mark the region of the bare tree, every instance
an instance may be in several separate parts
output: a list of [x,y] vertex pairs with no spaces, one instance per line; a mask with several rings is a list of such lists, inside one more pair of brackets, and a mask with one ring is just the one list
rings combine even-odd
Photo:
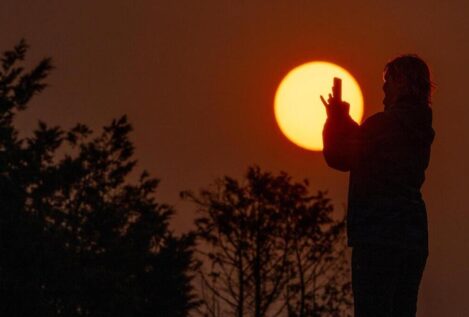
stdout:
[[315,198],[315,202],[304,211],[300,209],[293,211],[289,220],[293,228],[292,233],[292,264],[290,274],[290,281],[285,291],[285,303],[288,307],[288,317],[320,316],[324,317],[341,316],[350,316],[350,310],[353,304],[352,299],[348,249],[346,244],[345,225],[345,218],[335,221],[329,216],[333,209],[329,199],[325,197],[325,192],[319,192]]
[[307,186],[310,185],[306,179],[300,183],[292,181],[290,176],[283,172],[276,176],[268,172],[262,172],[258,166],[249,167],[245,178],[241,182],[227,176],[216,179],[209,189],[201,189],[198,195],[190,191],[181,191],[181,197],[192,201],[198,206],[197,211],[200,215],[195,221],[199,240],[197,251],[205,265],[200,267],[199,276],[201,283],[201,291],[205,304],[199,312],[204,316],[216,317],[230,315],[239,317],[248,316],[279,316],[283,313],[289,316],[315,316],[316,312],[336,312],[350,305],[346,300],[347,278],[343,279],[345,267],[344,247],[338,248],[343,241],[344,220],[334,221],[330,216],[333,210],[328,200],[321,191],[316,195],[309,195]]

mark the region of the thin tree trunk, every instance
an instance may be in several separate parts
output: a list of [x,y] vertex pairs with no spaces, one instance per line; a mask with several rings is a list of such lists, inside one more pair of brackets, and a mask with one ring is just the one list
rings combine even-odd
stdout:
[[243,269],[242,252],[242,240],[239,244],[238,249],[238,270],[239,282],[239,295],[238,308],[238,312],[237,316],[239,317],[243,317],[244,307],[244,273]]
[[254,268],[255,290],[255,317],[261,317],[261,310],[260,312],[261,304],[261,287],[260,264],[260,239],[259,216],[258,212],[260,211],[256,210],[257,215],[256,234],[256,242],[255,259]]
[[300,282],[300,306],[299,317],[304,317],[305,315],[305,285],[303,268],[301,262],[301,257],[299,253],[298,246],[298,242],[296,238],[295,240],[295,251],[297,259],[298,265],[299,274]]

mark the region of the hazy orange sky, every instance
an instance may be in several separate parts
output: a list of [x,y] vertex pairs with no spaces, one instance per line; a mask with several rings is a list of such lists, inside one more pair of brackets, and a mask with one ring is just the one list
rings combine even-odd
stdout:
[[17,121],[26,137],[40,119],[70,129],[77,121],[88,124],[97,131],[116,117],[126,113],[134,127],[131,137],[136,146],[137,170],[147,169],[161,181],[157,195],[158,200],[173,205],[177,212],[172,225],[178,233],[190,229],[195,206],[180,200],[178,194],[183,189],[198,190],[224,174],[240,178],[250,165],[255,163],[274,173],[284,170],[297,180],[309,178],[312,190],[327,189],[339,212],[346,201],[348,174],[328,168],[320,152],[312,152],[297,147],[282,135],[274,119],[273,100],[276,87],[289,70],[305,62],[319,60],[334,62],[350,71],[361,85],[365,101],[365,118],[382,109],[382,70],[388,60],[401,53],[417,53],[429,63],[438,87],[433,99],[434,128],[436,133],[423,194],[428,209],[430,252],[419,295],[418,315],[427,317],[446,316],[469,316],[467,289],[469,285],[469,216],[468,212],[469,104],[466,98],[469,48],[469,1],[312,1],[241,1],[227,0],[183,1],[179,0],[157,1],[67,1],[59,0],[37,1],[1,0],[0,5],[0,51],[11,49],[23,36],[32,47],[27,61],[31,64],[46,56],[52,56],[56,67],[49,79],[50,87],[32,102],[29,110],[19,116]]

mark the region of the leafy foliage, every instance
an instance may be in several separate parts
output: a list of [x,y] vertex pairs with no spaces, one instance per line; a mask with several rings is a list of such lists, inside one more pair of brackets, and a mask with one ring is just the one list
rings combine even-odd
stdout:
[[[53,68],[48,57],[27,73],[19,64],[24,60],[28,47],[23,39],[14,49],[3,54],[0,76],[0,241],[0,287],[2,300],[0,310],[7,315],[26,316],[32,315],[51,316],[109,316],[113,315],[144,316],[186,316],[198,303],[190,285],[192,277],[190,273],[200,265],[192,257],[195,236],[190,232],[177,238],[169,229],[169,221],[174,212],[171,206],[155,202],[153,195],[160,181],[143,170],[137,184],[128,184],[126,177],[138,162],[132,159],[134,148],[127,135],[133,130],[125,115],[112,121],[99,135],[93,138],[93,131],[84,124],[79,123],[67,132],[58,126],[51,127],[41,120],[30,138],[20,139],[12,120],[17,112],[27,109],[28,101],[47,86],[44,81]],[[77,151],[76,155],[66,154],[62,159],[58,159],[58,150],[66,148]]]

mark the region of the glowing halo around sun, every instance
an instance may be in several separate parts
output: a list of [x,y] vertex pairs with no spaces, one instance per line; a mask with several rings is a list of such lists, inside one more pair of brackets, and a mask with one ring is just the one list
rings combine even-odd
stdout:
[[327,100],[328,94],[332,92],[333,78],[338,77],[342,79],[342,99],[350,104],[350,115],[355,122],[360,123],[363,115],[363,96],[359,85],[352,75],[343,68],[332,63],[321,61],[313,61],[299,66],[290,71],[282,80],[276,92],[274,103],[274,109],[275,117],[281,131],[290,141],[303,148],[314,151],[320,151],[323,149],[322,134],[323,127],[327,117],[326,110],[320,99],[320,94]]

